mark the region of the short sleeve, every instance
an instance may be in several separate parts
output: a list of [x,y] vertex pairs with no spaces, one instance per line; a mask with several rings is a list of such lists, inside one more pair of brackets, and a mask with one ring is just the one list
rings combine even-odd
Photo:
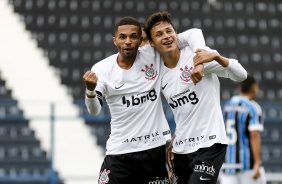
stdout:
[[262,113],[261,107],[254,101],[251,101],[250,115],[250,120],[248,128],[249,131],[263,131],[264,127],[263,128]]

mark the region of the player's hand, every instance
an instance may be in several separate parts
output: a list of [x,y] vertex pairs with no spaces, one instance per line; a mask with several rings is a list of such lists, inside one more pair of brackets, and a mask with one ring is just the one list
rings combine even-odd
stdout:
[[196,54],[193,59],[194,61],[194,66],[195,66],[205,63],[209,62],[215,59],[218,55],[218,53],[204,50],[205,49],[197,49],[196,52]]
[[195,66],[191,74],[191,76],[190,76],[192,80],[195,85],[199,82],[201,81],[204,76],[203,69],[204,68],[203,64],[201,64],[196,66]]
[[173,145],[172,147],[172,141],[167,149],[167,160],[170,171],[171,173],[173,171],[174,165],[174,152],[173,154],[172,149]]
[[255,164],[253,168],[254,172],[253,179],[255,180],[259,178],[260,176],[260,165],[259,164]]
[[84,74],[83,78],[85,85],[88,90],[93,91],[96,87],[98,79],[98,78],[95,73],[91,72],[93,71],[88,71]]

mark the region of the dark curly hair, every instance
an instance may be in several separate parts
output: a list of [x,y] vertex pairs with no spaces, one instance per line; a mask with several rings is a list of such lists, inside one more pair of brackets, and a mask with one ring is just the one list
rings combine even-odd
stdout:
[[151,32],[152,28],[157,25],[161,23],[161,22],[165,22],[171,24],[174,29],[175,30],[176,30],[173,24],[172,25],[171,17],[170,13],[169,13],[165,11],[163,12],[158,12],[151,15],[148,19],[146,23],[145,30],[145,31],[147,35],[148,39],[152,41]]
[[126,16],[128,17],[124,17],[117,21],[115,25],[114,32],[114,36],[118,30],[119,25],[120,26],[127,25],[133,25],[138,27],[139,34],[141,37],[142,32],[140,23],[134,18],[132,17]]

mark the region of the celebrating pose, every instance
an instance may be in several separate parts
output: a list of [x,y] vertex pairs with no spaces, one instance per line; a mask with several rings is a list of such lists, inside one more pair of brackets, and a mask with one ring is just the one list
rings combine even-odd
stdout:
[[[161,89],[161,83],[160,70],[161,62],[156,62],[154,49],[147,45],[138,50],[142,40],[142,33],[140,23],[135,19],[131,17],[126,17],[119,20],[115,26],[113,41],[119,52],[101,61],[94,65],[91,71],[87,71],[83,77],[86,87],[86,97],[85,101],[89,112],[94,115],[99,114],[103,101],[104,96],[111,111],[111,133],[107,142],[106,155],[100,171],[99,184],[146,184],[154,181],[165,183],[169,183],[168,175],[165,164],[166,159],[165,154],[165,148],[166,140],[170,139],[170,131],[163,110],[160,93]],[[179,35],[179,45],[188,45],[194,50],[205,45],[204,39],[201,30],[197,29],[191,29]]]
[[[171,21],[169,12],[160,12],[150,16],[146,24],[146,31],[150,44],[161,54],[155,59],[162,62],[161,74],[162,80],[162,91],[172,110],[175,118],[176,125],[175,138],[172,143],[173,147],[172,153],[168,152],[170,166],[173,170],[172,181],[177,180],[177,184],[198,184],[202,183],[215,184],[217,180],[218,174],[225,157],[227,143],[227,139],[220,104],[218,76],[222,77],[226,77],[236,81],[241,81],[246,78],[247,73],[237,60],[225,58],[215,51],[210,51],[210,48],[199,49],[195,52],[189,47],[179,48],[177,44],[177,35]],[[199,69],[201,75],[191,76],[192,71],[194,72]],[[195,86],[195,81],[198,82]],[[193,77],[196,77],[193,81]]]

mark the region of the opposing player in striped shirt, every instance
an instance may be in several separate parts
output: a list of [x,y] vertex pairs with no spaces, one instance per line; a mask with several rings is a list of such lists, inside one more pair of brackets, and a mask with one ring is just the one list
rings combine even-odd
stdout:
[[262,115],[262,111],[259,105],[253,100],[257,93],[258,89],[258,85],[254,77],[248,75],[247,79],[242,82],[240,86],[240,96],[233,96],[225,105],[223,115],[224,113],[224,118],[229,144],[226,155],[225,164],[225,168],[223,171],[221,178],[221,184],[239,184],[243,183],[254,184],[265,184],[265,174],[263,169],[261,166],[260,151],[261,141],[260,136],[260,132],[263,131]]

